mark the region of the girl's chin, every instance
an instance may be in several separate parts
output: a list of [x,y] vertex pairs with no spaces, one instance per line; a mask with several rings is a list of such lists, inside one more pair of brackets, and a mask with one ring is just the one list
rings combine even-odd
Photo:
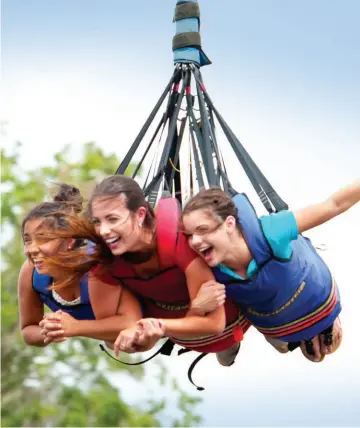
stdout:
[[35,266],[35,270],[40,274],[45,275],[43,274],[48,274],[48,271],[45,266]]
[[127,249],[122,245],[120,245],[113,248],[110,248],[112,254],[116,256],[120,256],[127,252]]

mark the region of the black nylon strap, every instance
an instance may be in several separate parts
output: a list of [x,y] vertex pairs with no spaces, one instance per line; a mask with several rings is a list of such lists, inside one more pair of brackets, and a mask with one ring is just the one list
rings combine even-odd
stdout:
[[[234,151],[252,184],[259,196],[263,204],[269,213],[273,212],[271,204],[273,205],[277,212],[288,208],[287,204],[280,198],[264,175],[257,166],[240,142],[217,110],[214,106],[205,88],[203,91],[203,95],[207,104],[213,111],[218,121]],[[193,73],[197,84],[202,84],[201,72],[197,69],[193,69]]]
[[[195,167],[196,177],[198,184],[200,188],[204,187],[204,181],[202,175],[198,151],[195,140],[194,132],[194,128],[192,124],[190,127],[190,133],[192,144],[193,151],[193,155]],[[197,127],[197,123],[195,126]]]
[[172,50],[174,51],[181,48],[188,47],[196,47],[201,48],[201,37],[199,33],[197,32],[185,32],[187,33],[182,33],[178,34],[173,37],[172,46]]
[[291,353],[292,352],[299,347],[300,347],[301,343],[301,341],[296,341],[298,342],[289,342],[288,345],[288,349]]
[[174,18],[174,22],[184,19],[189,18],[200,18],[200,9],[198,3],[183,3],[185,4],[178,5],[176,6],[175,11]]
[[312,340],[305,340],[305,344],[306,352],[310,355],[314,356],[315,354],[313,347],[313,345]]
[[[160,185],[161,178],[164,171],[164,167],[162,170],[158,171],[151,181],[143,190],[145,197],[147,197],[153,192],[155,187],[158,185]],[[156,193],[157,196],[157,190],[155,193]]]
[[[137,165],[132,176],[132,178],[135,178],[141,167],[149,151],[159,132],[161,127],[163,127],[164,129],[166,119],[165,116],[166,115],[163,115],[146,149],[141,159]],[[150,167],[149,171],[150,173],[150,169],[151,169]],[[162,136],[162,131],[161,134]]]
[[[263,204],[269,212],[272,212],[269,202],[273,205],[277,212],[288,209],[288,205],[281,199],[270,183],[245,149],[229,127],[216,109],[215,108],[214,112],[229,141],[243,166],[245,171],[257,192]],[[213,106],[212,102],[205,90],[204,95],[209,105]],[[201,74],[199,70],[199,75],[201,80]]]
[[196,80],[196,84],[200,113],[201,127],[202,129],[203,147],[201,147],[202,151],[202,155],[209,185],[218,185],[217,181],[213,156],[213,142],[210,138],[210,125],[208,115],[208,111],[205,100],[204,95],[201,89],[199,81]]
[[[175,149],[175,155],[173,160],[173,164],[175,168],[179,169],[179,157],[180,149],[184,134],[185,128],[187,121],[187,116],[182,119],[181,120],[181,125],[177,143]],[[175,179],[176,176],[179,176],[179,172],[172,168],[171,170],[169,182],[172,183]],[[179,190],[180,192],[180,189],[176,189]]]
[[175,69],[174,73],[169,82],[163,93],[156,104],[147,120],[143,126],[135,140],[116,171],[115,174],[124,174],[126,169],[130,163],[134,155],[146,133],[155,117],[162,104],[169,92],[173,83],[181,76],[181,71]]
[[99,344],[100,349],[106,353],[112,359],[125,365],[131,366],[135,366],[143,364],[149,361],[159,354],[170,356],[175,344],[169,338],[155,353],[146,359],[145,360],[133,363],[130,363],[122,361],[112,356],[106,349],[103,344]]

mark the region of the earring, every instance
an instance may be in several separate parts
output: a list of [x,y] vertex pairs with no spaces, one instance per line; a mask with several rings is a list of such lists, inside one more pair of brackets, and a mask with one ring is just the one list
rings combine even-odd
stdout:
[[142,228],[142,223],[140,221],[138,224],[139,228]]

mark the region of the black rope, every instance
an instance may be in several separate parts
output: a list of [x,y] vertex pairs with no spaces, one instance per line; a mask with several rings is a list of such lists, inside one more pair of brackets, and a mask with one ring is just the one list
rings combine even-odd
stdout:
[[112,359],[116,361],[125,365],[131,366],[135,366],[143,364],[149,361],[159,354],[168,355],[168,357],[171,353],[173,349],[175,344],[170,340],[167,340],[155,353],[148,358],[142,361],[134,363],[130,363],[122,361],[112,356],[107,350],[104,346],[103,344],[98,344],[102,351],[103,351]]
[[193,361],[188,370],[188,378],[191,383],[195,386],[198,391],[203,391],[205,388],[198,386],[193,382],[192,377],[192,373],[194,369],[198,362],[202,359],[207,355],[209,355],[206,353],[202,353]]

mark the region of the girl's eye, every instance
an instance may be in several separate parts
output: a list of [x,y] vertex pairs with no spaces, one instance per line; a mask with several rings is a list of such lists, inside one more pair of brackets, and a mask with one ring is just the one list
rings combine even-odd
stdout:
[[94,225],[98,225],[100,223],[98,219],[91,219],[90,222]]
[[109,222],[112,223],[116,223],[118,220],[118,218],[112,217],[110,219],[109,217]]

